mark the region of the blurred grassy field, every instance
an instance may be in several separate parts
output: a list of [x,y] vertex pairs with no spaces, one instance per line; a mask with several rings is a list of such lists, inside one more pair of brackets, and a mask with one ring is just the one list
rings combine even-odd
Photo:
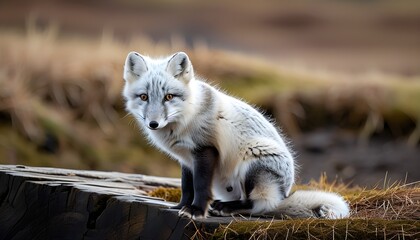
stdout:
[[157,44],[146,38],[134,38],[127,42],[118,41],[106,34],[99,38],[73,38],[59,39],[57,28],[52,25],[42,30],[29,24],[27,32],[0,31],[0,144],[0,160],[2,164],[21,164],[70,168],[109,170],[171,176],[180,176],[177,164],[148,146],[132,118],[125,113],[121,96],[122,84],[122,67],[126,54],[132,50],[142,50],[154,56],[164,55],[182,49],[189,54],[198,74],[231,93],[261,107],[277,120],[287,134],[293,138],[321,126],[332,125],[354,132],[361,141],[368,141],[374,135],[382,134],[387,137],[402,139],[407,145],[418,146],[420,135],[420,78],[416,76],[406,77],[379,74],[364,76],[364,81],[348,81],[333,74],[315,74],[303,71],[288,71],[262,59],[230,52],[211,49],[202,44],[189,49],[182,41],[174,40],[170,42]]

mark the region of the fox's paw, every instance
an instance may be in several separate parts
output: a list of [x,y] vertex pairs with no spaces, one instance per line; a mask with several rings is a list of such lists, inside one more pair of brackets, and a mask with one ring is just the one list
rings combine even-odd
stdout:
[[320,206],[314,209],[313,210],[314,214],[317,218],[328,219],[336,219],[337,217],[333,210],[329,207],[326,205],[320,205]]
[[210,206],[209,211],[210,214],[214,216],[229,216],[231,215],[231,211],[224,203],[219,200],[215,200]]
[[204,210],[196,206],[192,205],[190,206],[185,206],[180,209],[178,213],[179,216],[181,217],[185,217],[193,219],[201,219],[206,218],[206,215]]
[[178,209],[178,210],[183,208],[183,207],[187,205],[180,203],[174,206],[170,207],[170,209]]

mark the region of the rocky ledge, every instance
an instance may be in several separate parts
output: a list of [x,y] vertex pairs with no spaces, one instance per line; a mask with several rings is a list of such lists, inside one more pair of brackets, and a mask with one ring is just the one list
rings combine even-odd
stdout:
[[0,165],[0,239],[190,239],[203,230],[210,232],[218,226],[220,222],[228,222],[228,219],[214,218],[193,222],[188,219],[178,217],[177,211],[167,209],[175,203],[166,202],[161,199],[147,196],[147,192],[159,186],[174,187],[180,187],[180,179],[156,177],[134,174],[128,174],[112,172],[88,171],[8,165]]

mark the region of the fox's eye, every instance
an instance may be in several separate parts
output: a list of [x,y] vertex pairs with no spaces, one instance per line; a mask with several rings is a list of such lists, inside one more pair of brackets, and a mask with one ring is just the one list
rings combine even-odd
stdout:
[[140,94],[139,97],[142,101],[147,101],[148,99],[148,95],[144,94]]
[[166,95],[165,96],[165,101],[169,101],[173,99],[173,95],[172,94],[168,94]]

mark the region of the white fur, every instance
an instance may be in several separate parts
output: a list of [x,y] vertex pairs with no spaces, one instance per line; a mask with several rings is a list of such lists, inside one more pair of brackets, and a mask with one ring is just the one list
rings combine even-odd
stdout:
[[[202,145],[213,146],[218,150],[219,160],[214,173],[212,189],[214,199],[218,199],[223,201],[244,200],[246,196],[243,186],[247,172],[252,163],[265,156],[276,155],[281,157],[279,161],[266,162],[273,168],[282,170],[285,177],[284,189],[285,193],[281,193],[278,187],[268,179],[267,184],[255,187],[249,197],[255,203],[251,213],[260,213],[272,211],[281,206],[294,206],[318,207],[319,203],[329,207],[337,217],[344,217],[348,215],[345,210],[347,204],[337,195],[320,192],[304,192],[300,191],[283,200],[283,196],[288,196],[294,181],[294,162],[293,157],[279,132],[263,115],[246,103],[230,96],[195,78],[190,60],[185,53],[178,53],[166,58],[154,59],[131,52],[127,57],[124,69],[124,78],[126,82],[123,93],[126,100],[126,108],[135,117],[149,141],[185,166],[192,169],[194,160],[192,151]],[[139,99],[139,94],[145,93],[147,86],[155,86],[152,92],[150,88],[147,93],[150,99],[147,103]],[[162,100],[167,93],[175,94],[174,101],[166,102]],[[156,130],[151,130],[148,124],[152,121],[157,121],[159,126]],[[226,186],[233,186],[233,191],[227,193]]]
[[350,212],[349,207],[342,197],[335,193],[330,192],[326,192],[311,190],[298,190],[285,199],[279,204],[278,209],[293,209],[297,207],[295,206],[300,206],[301,208],[312,209],[322,206],[325,213],[325,218],[333,219],[344,218],[349,216]]
[[252,210],[251,211],[252,214],[261,214],[270,211],[274,211],[279,205],[282,202],[280,198],[278,197],[280,194],[278,185],[277,185],[269,180],[267,180],[265,185],[260,185],[255,187],[250,194],[249,198],[253,200],[254,206]]

